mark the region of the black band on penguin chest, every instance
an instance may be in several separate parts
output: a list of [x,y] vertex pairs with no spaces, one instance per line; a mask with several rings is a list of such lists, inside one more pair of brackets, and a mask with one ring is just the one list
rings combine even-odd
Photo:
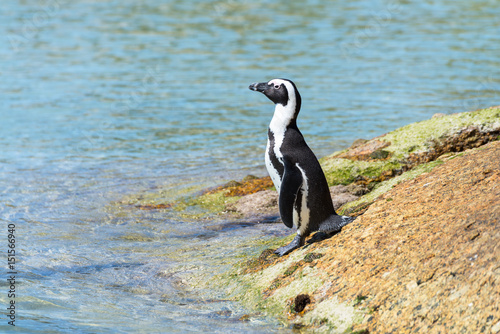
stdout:
[[280,180],[283,176],[284,172],[284,166],[282,162],[280,162],[275,153],[275,144],[276,146],[275,139],[273,134],[269,129],[268,131],[269,146],[269,150],[267,153],[272,164],[274,168],[278,173],[280,177]]

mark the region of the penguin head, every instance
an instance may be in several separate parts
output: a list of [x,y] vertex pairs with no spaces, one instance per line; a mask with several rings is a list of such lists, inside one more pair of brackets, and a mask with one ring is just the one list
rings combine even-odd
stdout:
[[273,79],[268,82],[258,83],[254,83],[249,86],[250,90],[261,92],[273,102],[277,105],[281,105],[286,108],[291,108],[295,113],[295,117],[300,109],[301,102],[301,98],[299,93],[295,85],[291,80],[285,79]]

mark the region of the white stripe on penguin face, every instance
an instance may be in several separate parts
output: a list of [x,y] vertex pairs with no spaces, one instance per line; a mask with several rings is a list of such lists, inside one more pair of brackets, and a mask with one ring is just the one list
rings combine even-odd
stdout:
[[[296,107],[296,100],[295,89],[293,85],[289,81],[281,79],[274,79],[270,81],[269,80],[268,85],[272,85],[277,86],[284,85],[287,91],[288,95],[288,100],[286,106],[284,106],[281,104],[276,104],[275,111],[273,118],[277,117],[276,121],[280,120],[282,124],[288,125],[290,121],[294,116]],[[279,112],[277,115],[277,110]]]

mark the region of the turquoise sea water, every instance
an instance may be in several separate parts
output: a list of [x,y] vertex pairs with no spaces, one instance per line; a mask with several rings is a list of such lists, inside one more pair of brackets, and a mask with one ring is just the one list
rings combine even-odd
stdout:
[[208,1],[47,1],[8,1],[1,6],[0,93],[0,218],[4,231],[2,254],[8,253],[8,224],[15,224],[16,249],[16,327],[9,326],[6,309],[13,298],[9,298],[7,256],[2,257],[0,304],[5,314],[0,320],[0,331],[53,333],[188,332],[290,332],[269,319],[254,315],[248,323],[237,319],[247,312],[220,291],[206,290],[203,283],[214,273],[228,269],[238,252],[259,253],[259,243],[270,235],[290,233],[282,226],[269,225],[241,226],[211,219],[187,222],[167,210],[145,211],[117,204],[132,195],[162,190],[173,199],[185,189],[201,189],[250,174],[264,175],[263,158],[268,123],[274,108],[264,96],[248,90],[249,83],[283,77],[295,80],[304,101],[298,125],[318,157],[345,147],[358,138],[371,138],[404,125],[431,117],[435,113],[456,113],[500,104],[500,5],[495,1],[311,1],[302,2],[246,0]]

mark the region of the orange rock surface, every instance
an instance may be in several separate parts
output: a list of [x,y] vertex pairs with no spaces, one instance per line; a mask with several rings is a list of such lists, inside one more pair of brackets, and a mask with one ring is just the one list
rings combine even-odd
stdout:
[[321,291],[322,299],[337,296],[340,300],[351,302],[357,300],[358,307],[365,308],[368,312],[361,324],[355,326],[353,330],[366,330],[372,333],[489,333],[500,329],[500,142],[496,141],[474,150],[458,155],[430,172],[398,185],[378,199],[365,213],[343,229],[341,233],[327,240],[314,244],[311,249],[328,247],[328,252],[315,263],[316,267],[325,270],[331,278],[331,285],[326,295]]

